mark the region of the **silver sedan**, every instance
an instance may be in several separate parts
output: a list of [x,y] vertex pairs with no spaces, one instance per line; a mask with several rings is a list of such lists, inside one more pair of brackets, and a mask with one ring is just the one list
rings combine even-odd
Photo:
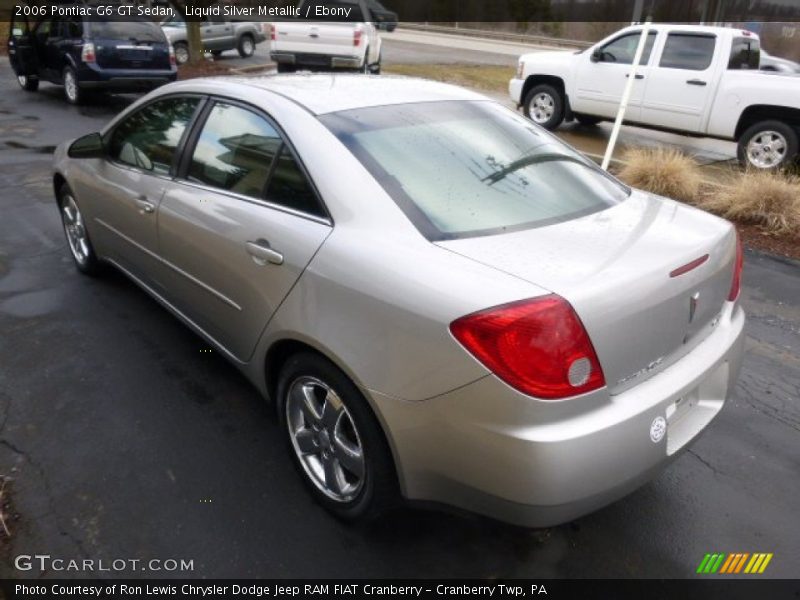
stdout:
[[546,526],[572,519],[620,498],[653,477],[708,426],[732,394],[742,358],[744,315],[738,301],[743,252],[730,223],[682,204],[630,189],[538,126],[487,98],[452,86],[414,79],[336,75],[300,75],[257,78],[198,79],[164,86],[132,105],[100,132],[60,146],[55,155],[54,189],[77,270],[95,276],[110,264],[125,273],[236,365],[276,408],[290,455],[315,498],[337,516],[350,519],[374,516],[404,500],[448,504],[523,525]]

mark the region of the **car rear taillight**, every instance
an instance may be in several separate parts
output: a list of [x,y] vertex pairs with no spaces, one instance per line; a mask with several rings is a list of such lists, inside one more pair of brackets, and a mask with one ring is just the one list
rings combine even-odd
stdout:
[[276,27],[274,24],[270,24],[269,27],[269,32],[270,40],[272,41],[276,41],[277,35]]
[[484,310],[458,319],[450,325],[450,331],[463,346],[498,377],[517,390],[538,398],[553,400],[566,398],[595,390],[605,386],[604,374],[593,346],[581,321],[571,305],[561,297],[553,294],[533,299],[520,301]]
[[173,46],[170,43],[169,50],[169,61],[171,66],[177,66],[177,62],[176,57]]
[[82,62],[87,63],[96,63],[96,55],[94,43],[88,42],[83,45],[81,54],[81,58]]
[[363,31],[359,25],[354,31],[353,36],[353,46],[356,47],[360,45],[363,34]]
[[743,267],[743,247],[741,239],[737,231],[736,236],[736,256],[734,264],[733,279],[728,297],[728,301],[732,302],[738,299],[741,288],[741,278]]

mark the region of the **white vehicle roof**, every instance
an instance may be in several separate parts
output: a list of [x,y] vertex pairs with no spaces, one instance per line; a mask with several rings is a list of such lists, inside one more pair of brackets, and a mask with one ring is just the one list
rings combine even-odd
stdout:
[[[749,37],[758,38],[759,36],[754,33],[741,28],[737,28],[718,26],[695,25],[678,23],[649,23],[648,26],[651,30],[660,31],[678,31],[692,33],[697,33],[723,35],[745,35]],[[625,28],[620,31],[631,30],[640,30],[645,24],[640,24]]]
[[[487,100],[485,96],[451,85],[420,79],[397,76],[371,76],[360,74],[302,74],[250,77],[205,78],[198,80],[190,80],[169,87],[174,91],[179,87],[198,90],[201,83],[224,83],[228,95],[246,98],[256,87],[286,97],[316,115],[359,108],[384,105],[455,100]],[[233,86],[242,86],[238,93],[233,93]]]

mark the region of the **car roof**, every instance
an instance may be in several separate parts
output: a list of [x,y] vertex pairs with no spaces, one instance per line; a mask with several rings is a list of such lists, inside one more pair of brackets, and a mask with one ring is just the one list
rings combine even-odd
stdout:
[[484,96],[456,86],[422,79],[390,75],[372,76],[360,74],[301,74],[246,77],[210,78],[205,81],[223,82],[228,86],[235,84],[268,91],[287,98],[316,115],[368,107],[410,103],[461,100],[487,100]]
[[[648,23],[647,27],[652,30],[661,31],[666,30],[680,32],[704,34],[726,34],[730,33],[734,35],[744,34],[748,37],[759,38],[757,34],[746,30],[742,28],[719,26],[696,25],[692,24],[676,23]],[[640,30],[645,24],[639,24],[625,28],[626,31],[633,30]]]

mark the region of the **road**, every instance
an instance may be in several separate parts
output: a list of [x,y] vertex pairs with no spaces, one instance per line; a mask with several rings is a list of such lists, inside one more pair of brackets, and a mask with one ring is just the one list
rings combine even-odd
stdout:
[[[18,90],[6,62],[0,60],[0,473],[13,478],[10,489],[12,539],[0,542],[0,555],[43,554],[70,559],[192,559],[192,572],[167,574],[200,577],[691,577],[705,552],[774,552],[766,577],[795,577],[800,559],[800,522],[797,518],[800,477],[800,265],[748,252],[742,301],[749,314],[747,354],[737,394],[700,440],[654,481],[620,502],[567,525],[543,530],[523,530],[474,516],[405,509],[371,525],[349,526],[336,521],[312,502],[290,463],[272,410],[233,368],[157,304],[120,275],[90,280],[73,269],[52,197],[49,154],[59,141],[97,130],[130,100],[124,97],[82,108],[66,106],[57,87],[43,85],[37,95]],[[0,577],[40,577],[39,571],[16,572],[8,560],[0,560]],[[124,570],[118,576],[166,575]]]

